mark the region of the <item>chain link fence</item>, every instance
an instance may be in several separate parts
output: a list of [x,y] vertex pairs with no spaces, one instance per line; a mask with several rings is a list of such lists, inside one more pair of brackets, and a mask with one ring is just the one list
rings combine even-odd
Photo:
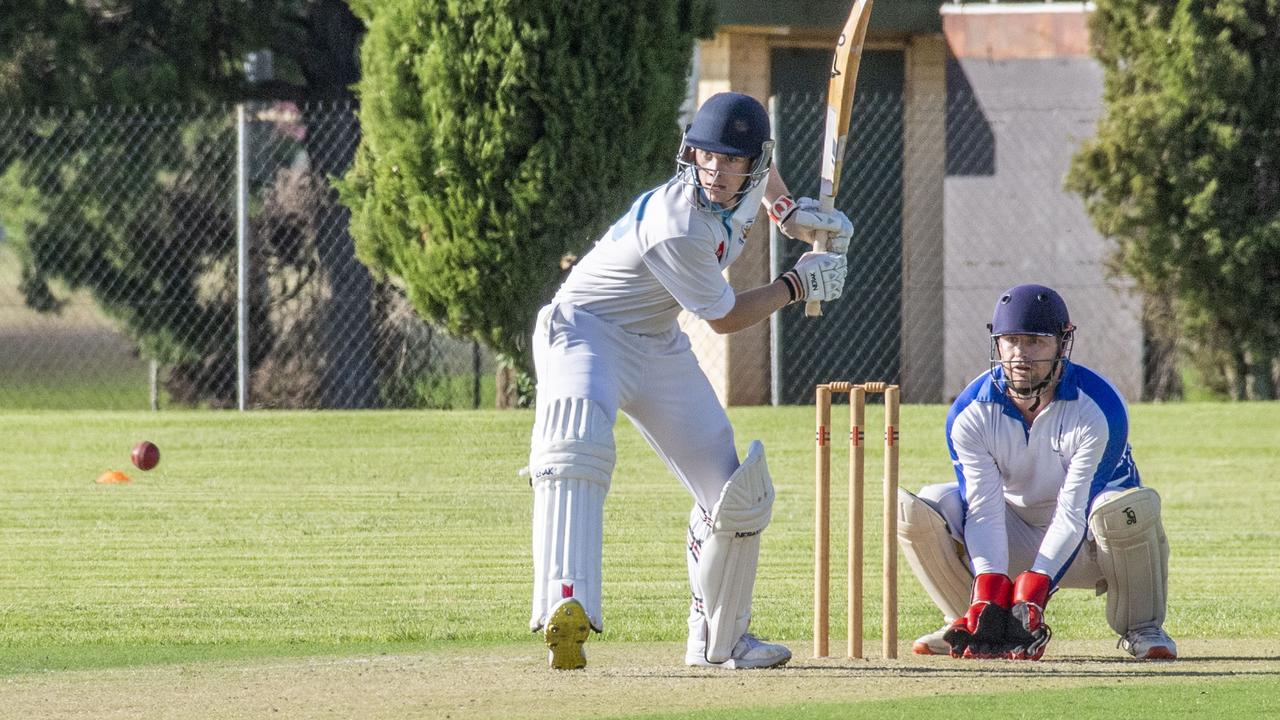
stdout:
[[[851,243],[848,257],[849,271],[843,296],[837,302],[824,304],[821,319],[805,318],[802,303],[784,308],[777,321],[776,359],[770,398],[785,404],[811,401],[814,383],[835,379],[901,381],[902,222],[903,105],[901,94],[880,93],[860,95],[835,204],[854,222],[856,242]],[[827,105],[825,95],[796,94],[777,97],[772,104],[776,133],[781,140],[776,161],[793,195],[818,197]],[[808,246],[787,239],[771,229],[773,247],[772,277],[792,266]]]
[[[822,318],[806,318],[800,305],[783,308],[765,336],[726,341],[698,331],[697,323],[687,323],[703,364],[724,375],[720,395],[732,404],[811,403],[814,384],[834,380],[894,382],[902,385],[904,401],[946,403],[988,366],[989,339],[986,327],[999,294],[1017,283],[1040,282],[1061,291],[1079,328],[1073,358],[1103,372],[1131,401],[1145,397],[1143,299],[1108,269],[1109,243],[1092,228],[1080,198],[1063,189],[1072,154],[1092,134],[1102,107],[1097,88],[1085,85],[1048,103],[1038,92],[986,83],[981,94],[968,86],[965,75],[954,70],[945,97],[896,92],[859,92],[836,204],[856,225],[844,295],[826,306]],[[818,92],[774,96],[771,107],[778,144],[776,162],[794,194],[817,196],[827,99]],[[771,263],[759,273],[749,270],[737,287],[748,288],[789,268],[807,247],[772,232],[764,241],[771,245]],[[1147,372],[1176,372],[1176,367]]]
[[[236,108],[101,108],[91,111],[10,111],[0,115],[0,362],[0,406],[11,408],[235,407],[239,402],[241,346],[247,361],[245,406],[258,408],[415,407],[472,407],[493,402],[494,360],[473,342],[459,342],[415,315],[400,287],[374,280],[354,257],[346,213],[326,179],[346,170],[360,138],[351,106],[248,105],[239,123]],[[247,274],[241,279],[238,238],[244,230]],[[244,182],[244,213],[237,212],[237,189]]]
[[[350,106],[248,105],[241,123],[234,107],[0,112],[0,261],[0,408],[237,407],[241,353],[247,358],[247,408],[440,407],[490,406],[495,396],[495,363],[488,353],[419,319],[395,284],[375,280],[354,257],[346,213],[326,179],[344,173],[359,140],[358,126]],[[1064,293],[1078,327],[1075,357],[1105,372],[1131,400],[1143,394],[1141,301],[1105,272],[1107,244],[1091,229],[1080,201],[1061,187],[1072,152],[1093,131],[1101,100],[1045,102],[1026,97],[978,95],[958,76],[949,79],[946,97],[860,92],[837,205],[856,225],[845,295],[818,319],[804,318],[801,306],[787,307],[769,323],[725,339],[686,322],[708,375],[729,404],[807,403],[815,382],[879,380],[902,383],[907,402],[944,402],[987,365],[986,323],[998,292],[1020,282],[1044,282]],[[780,167],[795,195],[816,196],[826,97],[798,93],[772,101]],[[749,249],[730,272],[736,287],[758,286],[792,265],[803,248],[759,224]],[[237,237],[247,235],[247,276],[240,278]],[[246,189],[243,214],[236,207],[240,182]]]

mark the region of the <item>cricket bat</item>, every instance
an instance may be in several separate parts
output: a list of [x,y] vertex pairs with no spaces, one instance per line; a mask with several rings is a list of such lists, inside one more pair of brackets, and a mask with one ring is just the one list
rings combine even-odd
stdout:
[[[872,0],[855,0],[838,40],[832,65],[828,90],[819,200],[821,210],[828,211],[834,209],[848,136],[857,77],[872,7]],[[814,317],[822,314],[820,301],[808,301],[805,306],[805,316]],[[814,251],[827,251],[826,239],[816,241]]]

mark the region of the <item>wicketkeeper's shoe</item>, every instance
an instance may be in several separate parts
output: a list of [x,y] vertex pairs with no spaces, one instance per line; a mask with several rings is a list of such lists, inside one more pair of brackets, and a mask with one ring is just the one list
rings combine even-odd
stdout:
[[1160,626],[1147,626],[1129,630],[1119,641],[1117,646],[1133,655],[1136,659],[1147,660],[1172,660],[1177,658],[1176,644]]
[[549,651],[548,659],[550,667],[557,670],[583,669],[586,665],[585,651],[583,645],[590,635],[591,629],[586,611],[577,599],[570,597],[559,601],[551,610],[543,630],[545,641]]
[[950,626],[950,622],[936,631],[919,637],[913,642],[912,653],[920,655],[938,655],[949,656],[951,648],[949,643],[943,638]]
[[686,650],[685,663],[690,666],[732,669],[753,669],[779,667],[791,660],[792,652],[783,645],[767,642],[756,637],[750,633],[745,633],[734,646],[729,659],[721,663],[713,663],[708,661],[705,656],[706,641],[690,637]]

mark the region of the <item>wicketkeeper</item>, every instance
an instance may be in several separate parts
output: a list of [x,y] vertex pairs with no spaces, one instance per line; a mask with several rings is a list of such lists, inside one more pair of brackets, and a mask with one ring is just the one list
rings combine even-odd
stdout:
[[[729,668],[775,667],[790,660],[787,647],[762,641],[748,632],[761,534],[770,522],[774,493],[761,442],[753,442],[740,463],[732,427],[676,319],[682,309],[706,322],[716,333],[730,333],[750,327],[791,302],[838,299],[843,289],[852,224],[840,211],[822,212],[814,201],[793,201],[772,163],[768,113],[755,98],[723,92],[706,100],[683,137],[674,178],[640,196],[631,208],[577,264],[552,301],[539,313],[533,341],[538,398],[529,464],[534,492],[533,539],[534,587],[530,628],[543,633],[553,669],[585,667],[582,643],[604,627],[601,599],[603,509],[615,462],[613,429],[618,411],[624,412],[693,497],[686,554],[692,594],[686,664]],[[805,242],[830,235],[832,252],[803,254],[793,269],[766,285],[736,294],[721,272],[739,257],[762,204],[787,236]]]
[[1123,649],[1140,660],[1172,660],[1177,654],[1175,643],[1165,632],[1168,544],[1162,525],[1159,495],[1141,484],[1128,441],[1128,410],[1118,391],[1102,375],[1070,361],[1075,328],[1059,293],[1041,285],[1018,285],[998,298],[990,326],[990,368],[960,393],[947,416],[946,435],[958,482],[926,486],[916,495],[900,489],[898,538],[905,558],[947,621],[941,629],[917,639],[913,651],[967,658],[1041,659],[1051,636],[1046,609],[1058,588],[1088,588],[1107,595],[1106,616]]

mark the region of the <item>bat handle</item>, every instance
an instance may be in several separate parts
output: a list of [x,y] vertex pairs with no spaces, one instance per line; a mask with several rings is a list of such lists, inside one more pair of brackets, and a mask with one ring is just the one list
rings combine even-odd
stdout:
[[[823,315],[821,301],[813,300],[805,303],[804,313],[806,317],[817,317]],[[824,237],[823,239],[815,240],[813,250],[817,252],[826,252],[828,249],[828,240]]]

